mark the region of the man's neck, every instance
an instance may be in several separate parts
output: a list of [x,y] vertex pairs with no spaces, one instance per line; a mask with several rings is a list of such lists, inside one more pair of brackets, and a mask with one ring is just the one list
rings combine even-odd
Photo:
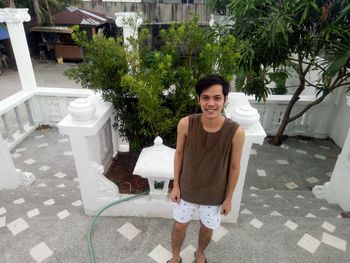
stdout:
[[219,130],[222,126],[225,119],[226,118],[222,115],[219,116],[215,118],[205,118],[203,114],[202,113],[201,118],[202,124],[204,129],[209,132],[215,132]]

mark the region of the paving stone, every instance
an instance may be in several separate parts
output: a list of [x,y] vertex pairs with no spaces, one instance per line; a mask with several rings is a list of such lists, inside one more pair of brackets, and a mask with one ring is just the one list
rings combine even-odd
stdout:
[[34,260],[40,263],[41,262],[42,262],[48,258],[53,255],[53,251],[49,248],[45,242],[42,242],[38,244],[30,250],[30,254]]

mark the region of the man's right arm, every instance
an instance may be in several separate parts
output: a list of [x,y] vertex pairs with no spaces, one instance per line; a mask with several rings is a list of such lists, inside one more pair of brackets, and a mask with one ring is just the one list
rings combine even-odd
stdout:
[[180,176],[182,169],[183,160],[185,143],[188,129],[189,119],[188,117],[183,117],[179,122],[177,128],[177,136],[176,149],[174,159],[174,177],[173,188],[171,192],[171,198],[173,202],[180,202]]

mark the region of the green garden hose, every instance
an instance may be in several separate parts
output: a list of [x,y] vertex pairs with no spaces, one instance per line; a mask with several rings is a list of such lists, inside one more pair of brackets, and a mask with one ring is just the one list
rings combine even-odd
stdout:
[[92,263],[95,263],[95,255],[92,243],[92,236],[93,228],[97,220],[104,211],[113,206],[120,203],[124,202],[141,197],[141,196],[146,195],[149,193],[149,190],[137,194],[123,199],[122,199],[115,201],[101,209],[99,213],[95,216],[93,220],[90,224],[88,229],[87,236],[89,252],[91,260]]

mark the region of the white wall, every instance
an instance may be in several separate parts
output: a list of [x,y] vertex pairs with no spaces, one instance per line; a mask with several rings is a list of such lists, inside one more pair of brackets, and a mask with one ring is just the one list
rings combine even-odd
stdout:
[[336,104],[332,115],[334,116],[329,125],[330,136],[338,146],[343,147],[346,137],[348,130],[350,127],[350,92],[346,92],[346,88],[344,87],[335,94],[337,96],[336,100]]

